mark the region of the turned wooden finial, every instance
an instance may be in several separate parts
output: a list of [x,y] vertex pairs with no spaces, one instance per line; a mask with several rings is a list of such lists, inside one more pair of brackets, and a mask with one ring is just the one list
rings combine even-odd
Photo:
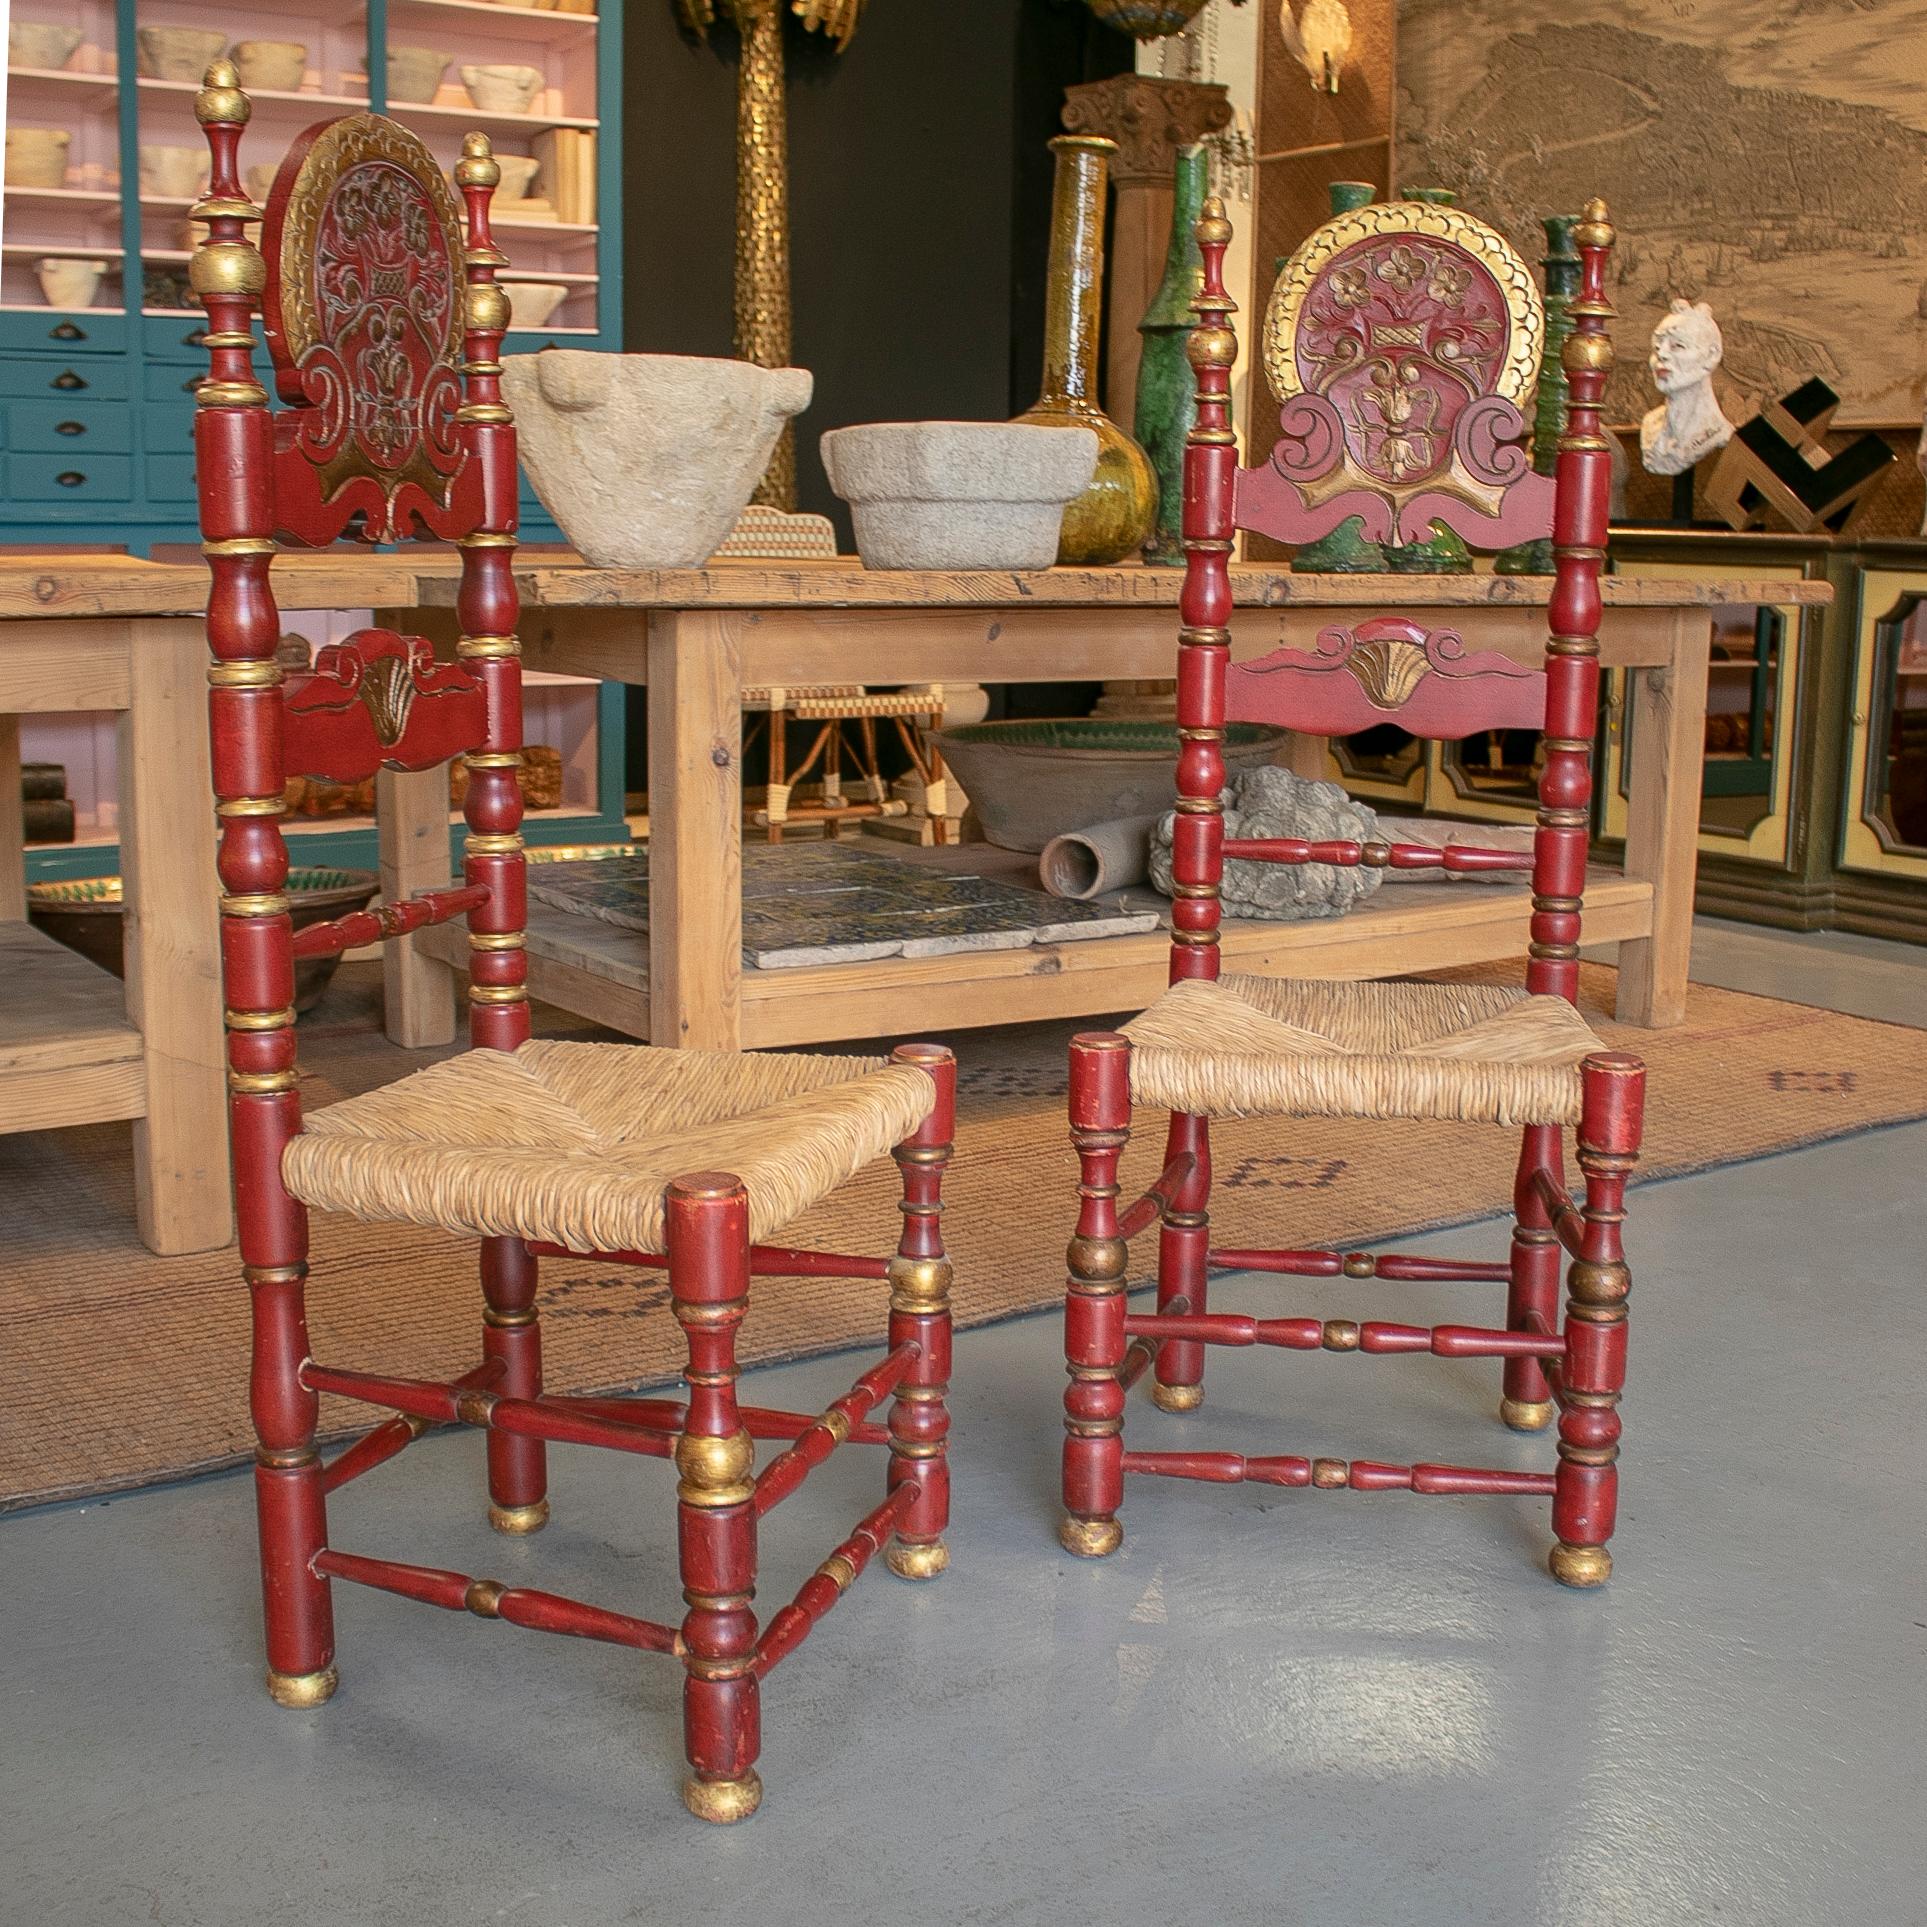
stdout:
[[197,119],[205,128],[220,125],[246,126],[251,117],[251,103],[240,87],[237,69],[229,58],[221,57],[210,63],[205,72],[202,90],[196,96],[195,109]]

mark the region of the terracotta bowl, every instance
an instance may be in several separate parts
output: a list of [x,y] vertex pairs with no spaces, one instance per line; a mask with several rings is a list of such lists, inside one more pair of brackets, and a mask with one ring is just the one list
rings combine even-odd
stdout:
[[[29,885],[29,919],[46,933],[118,977],[124,975],[122,881],[116,876],[83,881]],[[377,893],[380,878],[371,870],[316,868],[291,868],[285,888],[292,900],[292,920],[296,929],[366,907]],[[297,960],[295,1009],[305,1012],[319,1000],[338,963],[338,956]]]
[[72,134],[69,130],[27,126],[11,126],[5,132],[5,179],[8,184],[18,187],[59,187],[65,184]]
[[512,311],[512,326],[517,329],[534,329],[545,325],[572,290],[568,284],[533,282],[504,283],[510,298]]
[[208,64],[225,51],[228,38],[226,32],[173,26],[149,26],[136,28],[137,70],[141,76],[170,81],[200,83]]
[[231,51],[241,84],[246,89],[291,92],[300,90],[306,74],[308,49],[305,43],[267,40],[236,42]]
[[525,114],[544,81],[541,69],[532,66],[508,64],[463,65],[459,71],[474,107],[488,113]]
[[[1114,819],[1138,817],[1173,808],[1178,739],[1175,724],[1096,719],[1043,719],[978,723],[938,732],[937,743],[969,798],[987,840],[1001,848],[1039,853],[1053,837]],[[1273,762],[1285,741],[1285,731],[1249,724],[1229,724],[1223,751],[1228,777]]]
[[427,104],[433,102],[444,74],[453,59],[453,54],[423,47],[394,45],[387,50],[387,93],[392,102]]
[[138,149],[140,192],[151,198],[192,199],[200,194],[209,174],[210,158],[205,144],[197,146],[141,143]]
[[47,70],[63,70],[85,38],[85,28],[64,24],[14,20],[8,23],[8,58],[10,66]]
[[497,209],[526,198],[541,164],[535,157],[499,153],[495,156],[501,177],[493,197],[493,204]]

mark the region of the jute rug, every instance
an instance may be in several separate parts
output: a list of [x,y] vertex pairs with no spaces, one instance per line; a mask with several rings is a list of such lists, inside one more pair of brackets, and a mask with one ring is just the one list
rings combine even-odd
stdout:
[[[157,1260],[133,1231],[128,1127],[0,1136],[0,1509],[146,1484],[231,1463],[248,1455],[246,1296],[233,1252]],[[1644,1178],[1676,1175],[1927,1115],[1927,1033],[1697,986],[1685,1026],[1661,1033],[1611,1026],[1612,971],[1587,968],[1583,1001],[1610,1041],[1641,1051],[1651,1068]],[[1353,1244],[1494,1215],[1509,1208],[1513,1138],[1484,1126],[1260,1122],[1222,1127],[1216,1135],[1217,1212],[1239,1244]],[[1065,1024],[963,1033],[959,1146],[946,1191],[960,1322],[978,1325],[1057,1301],[1074,1175],[1062,1118]],[[472,1246],[415,1229],[316,1218],[310,1316],[316,1355],[332,1363],[411,1375],[454,1376],[480,1355]],[[551,1389],[613,1389],[665,1382],[678,1370],[679,1338],[661,1278],[590,1263],[548,1263],[540,1296]],[[301,1028],[309,1107],[388,1082],[426,1060],[379,1037],[377,966],[349,965]],[[746,1360],[778,1360],[881,1340],[886,1290],[870,1282],[760,1280],[744,1330]],[[894,1236],[895,1169],[884,1162],[800,1224],[789,1241],[881,1253]],[[1162,1123],[1148,1119],[1125,1164],[1127,1197],[1156,1174]],[[323,1429],[338,1437],[371,1422],[364,1410],[324,1401]],[[537,1012],[540,1035],[592,1035],[556,1012]]]

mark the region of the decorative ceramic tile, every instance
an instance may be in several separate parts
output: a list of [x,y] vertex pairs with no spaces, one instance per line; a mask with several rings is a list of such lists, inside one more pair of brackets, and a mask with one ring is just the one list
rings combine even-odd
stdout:
[[[780,969],[893,956],[926,957],[966,950],[1004,949],[1144,932],[1160,927],[1157,909],[1063,901],[1038,890],[978,875],[952,873],[869,849],[825,843],[796,846],[748,845],[743,852],[743,948],[746,967]],[[529,896],[544,905],[634,930],[648,929],[649,860],[646,854],[530,868]]]

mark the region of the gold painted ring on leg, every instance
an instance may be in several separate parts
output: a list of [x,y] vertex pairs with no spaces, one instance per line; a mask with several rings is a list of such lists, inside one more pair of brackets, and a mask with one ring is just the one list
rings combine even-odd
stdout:
[[1555,1408],[1552,1401],[1519,1401],[1502,1397],[1499,1413],[1503,1423],[1510,1429],[1520,1432],[1539,1432],[1551,1424]]
[[939,1539],[914,1544],[894,1539],[885,1552],[885,1561],[890,1570],[898,1576],[907,1580],[918,1581],[932,1579],[946,1570],[949,1564],[949,1553],[944,1540]]
[[739,1778],[707,1779],[692,1774],[683,1781],[682,1795],[685,1806],[696,1818],[718,1825],[732,1824],[746,1819],[756,1812],[762,1800],[763,1788],[759,1775],[752,1768]]
[[331,1698],[338,1686],[338,1670],[331,1664],[316,1672],[296,1675],[282,1674],[270,1669],[266,1675],[267,1688],[274,1701],[284,1707],[299,1709],[317,1707]]
[[546,1497],[527,1505],[505,1507],[491,1502],[488,1509],[489,1524],[495,1531],[508,1535],[526,1535],[539,1531],[548,1522],[550,1515],[550,1502]]
[[1151,1392],[1153,1403],[1160,1409],[1169,1413],[1186,1413],[1197,1410],[1202,1405],[1204,1393],[1201,1384],[1181,1385],[1167,1385],[1154,1379]]
[[1612,1572],[1612,1555],[1605,1546],[1573,1545],[1562,1541],[1555,1544],[1548,1558],[1548,1567],[1553,1577],[1565,1586],[1576,1588],[1591,1588],[1604,1584]]
[[1060,1524],[1058,1536],[1065,1549],[1082,1558],[1101,1558],[1118,1549],[1123,1537],[1121,1525],[1114,1516],[1087,1519],[1067,1514]]

